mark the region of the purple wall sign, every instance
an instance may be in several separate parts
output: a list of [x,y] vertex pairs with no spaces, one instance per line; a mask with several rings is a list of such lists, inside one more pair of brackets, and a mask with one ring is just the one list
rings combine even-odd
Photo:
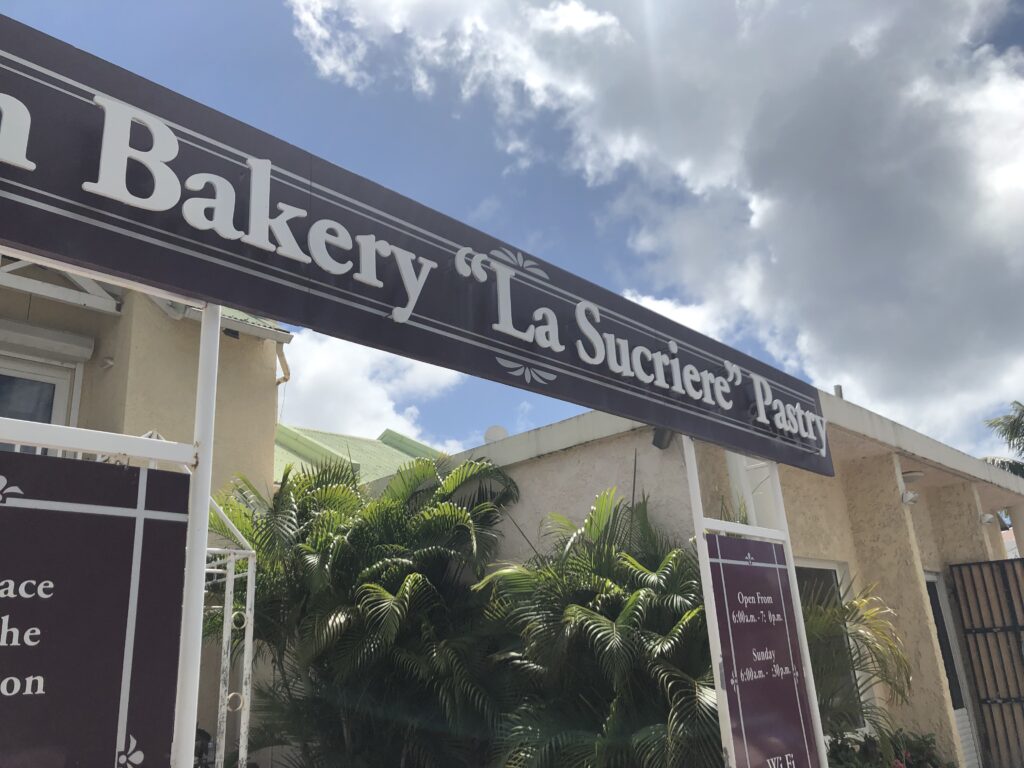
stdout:
[[182,598],[188,488],[188,475],[85,461],[3,452],[0,460],[0,768],[91,768],[110,765],[142,768],[169,766]]
[[724,668],[723,681],[727,691],[734,755],[737,768],[820,768],[812,717],[798,641],[797,627],[783,545],[708,533],[707,538]]

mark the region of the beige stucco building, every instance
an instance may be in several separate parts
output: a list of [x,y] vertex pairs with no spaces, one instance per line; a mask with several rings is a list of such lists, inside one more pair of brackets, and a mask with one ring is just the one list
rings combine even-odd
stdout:
[[[950,604],[945,575],[950,564],[1003,558],[1007,555],[994,513],[1007,508],[1024,538],[1024,481],[846,401],[822,393],[836,473],[833,478],[787,467],[778,470],[783,502],[799,567],[833,572],[837,583],[872,584],[897,614],[896,620],[914,668],[914,694],[909,704],[892,713],[905,727],[934,734],[962,766],[978,765],[979,739],[968,668],[959,647],[956,614]],[[0,262],[0,415],[133,435],[156,433],[170,440],[191,442],[199,336],[198,315],[170,301],[95,283],[64,272],[3,258]],[[581,520],[596,493],[614,485],[624,497],[647,492],[655,519],[678,541],[694,536],[689,479],[678,437],[665,448],[655,447],[651,427],[600,413],[589,414],[495,442],[455,458],[485,455],[508,469],[520,486],[521,499],[512,512],[518,527],[507,524],[502,559],[525,560],[539,539],[544,518],[556,511]],[[281,354],[291,335],[274,324],[239,313],[226,314],[220,356],[213,487],[222,488],[239,473],[269,491],[273,484],[277,388],[288,367]],[[753,484],[753,506],[772,503],[757,494],[757,475],[765,465],[706,444],[696,443],[698,494],[706,516],[734,515],[743,504],[740,477]],[[216,651],[212,648],[204,672],[200,724],[212,731],[216,717]],[[939,641],[944,638],[952,650],[944,657]]]
[[[0,263],[0,382],[6,386],[6,396],[0,398],[0,415],[130,435],[155,432],[168,440],[192,443],[199,339],[199,314],[173,302],[104,285],[60,271],[5,258]],[[279,350],[292,336],[274,324],[237,312],[225,313],[219,371],[213,488],[221,488],[239,473],[268,489],[273,479]]]
[[[963,766],[979,766],[982,752],[976,709],[946,574],[950,564],[1006,558],[996,512],[1024,504],[1024,480],[841,399],[821,393],[836,473],[832,478],[789,467],[779,467],[779,479],[798,572],[833,571],[837,584],[871,585],[896,613],[895,621],[913,668],[913,694],[908,704],[891,712],[899,725],[918,732],[936,734],[939,744]],[[521,499],[511,511],[519,528],[506,524],[502,557],[510,561],[528,558],[541,537],[543,520],[554,511],[581,521],[597,493],[614,485],[623,498],[649,494],[652,517],[678,542],[694,536],[689,480],[678,436],[664,449],[655,446],[651,427],[593,411],[570,420],[501,440],[455,457],[486,456],[508,469],[520,487]],[[733,516],[744,504],[739,477],[746,473],[755,509],[775,502],[758,492],[767,465],[704,443],[695,443],[699,493],[706,517]],[[950,642],[944,659],[939,640]]]
[[[0,262],[0,416],[39,421],[129,435],[157,434],[168,440],[192,443],[193,436],[200,326],[198,314],[183,305],[4,257]],[[243,475],[268,492],[274,481],[274,445],[280,358],[287,367],[282,348],[292,336],[274,324],[239,312],[225,311],[219,361],[212,488],[223,489],[236,475]],[[219,651],[211,644],[204,652],[199,724],[212,733],[216,728]]]

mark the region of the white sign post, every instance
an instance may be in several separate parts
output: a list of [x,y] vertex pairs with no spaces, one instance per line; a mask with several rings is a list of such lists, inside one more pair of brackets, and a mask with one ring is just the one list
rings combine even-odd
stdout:
[[[823,734],[797,586],[795,569],[777,464],[767,461],[770,502],[759,510],[741,456],[730,457],[730,472],[739,488],[749,524],[705,517],[701,498],[697,460],[692,438],[681,436],[696,539],[717,698],[721,737],[727,765],[731,768],[827,768],[827,749]],[[726,566],[734,573],[764,576],[764,569],[773,569],[781,593],[739,592],[740,610],[730,610],[733,594],[717,595],[716,582],[723,591],[727,585]],[[770,718],[760,709],[752,719],[750,708],[759,706],[758,689],[783,678],[793,680],[794,707],[790,713],[779,698],[774,699]],[[721,536],[750,541],[750,550],[763,549],[766,542],[784,555],[762,563],[748,552],[745,559],[731,559],[719,549]],[[749,659],[737,655],[735,638],[756,632],[759,639],[767,634],[765,622],[773,623],[779,618],[778,633],[784,633],[780,649],[761,642]],[[801,737],[787,745],[779,736],[786,726]],[[785,647],[794,633],[798,648]],[[709,538],[715,543],[716,551],[710,552]],[[747,725],[750,721],[760,724],[760,729]],[[723,648],[723,637],[730,645]],[[780,569],[788,575],[784,581]]]
[[[201,663],[203,610],[205,589],[205,575],[212,477],[213,448],[221,316],[221,306],[208,304],[203,310],[200,340],[194,435],[196,455],[195,468],[191,476],[185,574],[174,730],[171,768],[189,768],[193,766]],[[225,621],[231,620],[226,612]]]

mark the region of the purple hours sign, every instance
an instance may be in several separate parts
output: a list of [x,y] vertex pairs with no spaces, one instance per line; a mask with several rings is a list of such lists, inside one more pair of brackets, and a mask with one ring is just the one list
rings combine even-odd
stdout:
[[188,475],[85,461],[0,452],[0,652],[0,768],[90,768],[115,765],[131,768],[168,767],[172,735],[182,595],[189,479]]
[[732,750],[737,768],[820,768],[811,711],[799,646],[796,609],[793,603],[783,545],[775,543],[751,540],[709,533],[707,539],[723,661],[723,683],[726,687],[733,745]]

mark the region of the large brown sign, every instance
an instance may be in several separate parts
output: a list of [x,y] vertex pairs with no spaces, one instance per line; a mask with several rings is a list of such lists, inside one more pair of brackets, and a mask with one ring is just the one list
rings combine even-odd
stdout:
[[173,724],[182,597],[188,490],[188,475],[84,461],[4,452],[0,454],[0,768],[96,768],[103,766],[168,767]]
[[799,607],[794,607],[783,545],[716,534],[707,534],[707,539],[723,661],[723,682],[726,686],[736,768],[820,768],[811,708],[816,705],[808,695],[798,637]]
[[827,474],[833,471],[818,391],[810,385],[496,239],[279,140],[0,15],[0,244],[111,274],[190,297],[215,302],[690,435],[740,451]]

